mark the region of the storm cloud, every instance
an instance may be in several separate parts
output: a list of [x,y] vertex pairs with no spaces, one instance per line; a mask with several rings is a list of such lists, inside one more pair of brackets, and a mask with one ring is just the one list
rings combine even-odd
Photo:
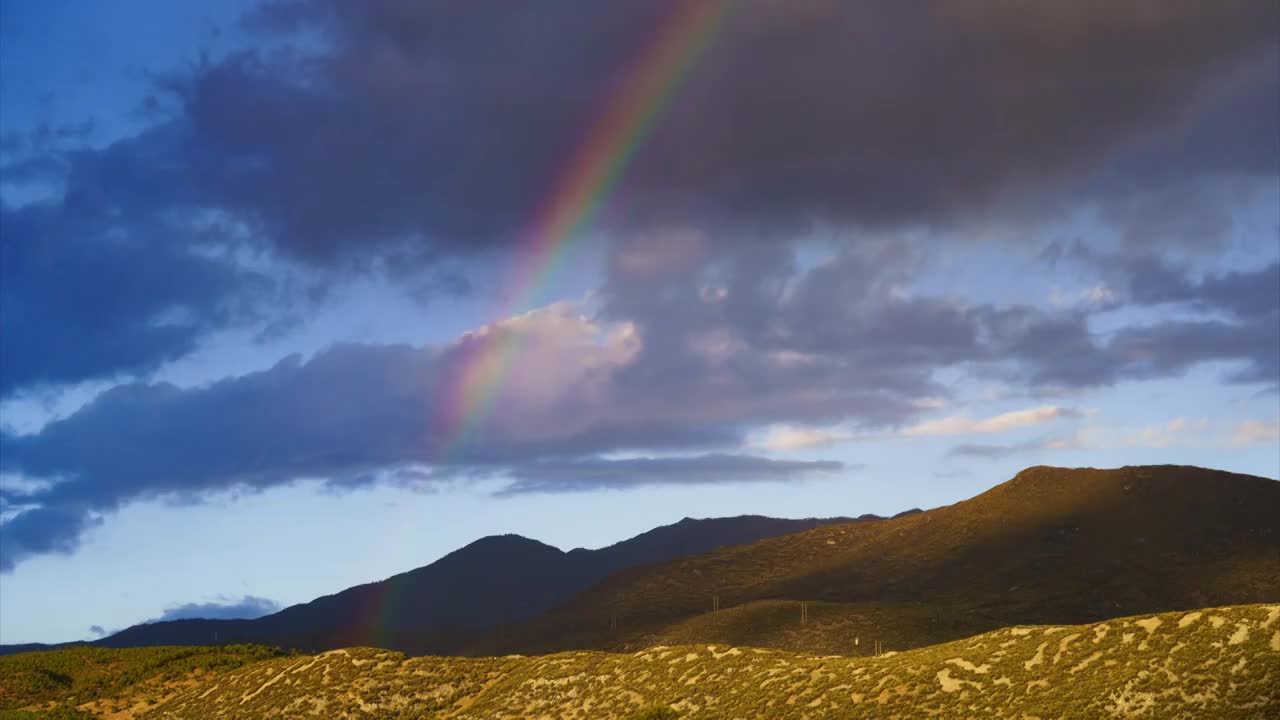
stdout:
[[[274,0],[247,14],[236,32],[255,34],[252,47],[155,74],[146,127],[99,146],[78,146],[93,129],[5,136],[4,183],[42,187],[36,200],[0,206],[0,399],[43,387],[111,378],[118,384],[31,434],[0,434],[0,471],[36,481],[0,488],[0,570],[37,554],[73,552],[83,535],[127,503],[321,480],[333,487],[500,477],[506,494],[671,484],[797,480],[855,469],[832,461],[785,461],[737,454],[763,426],[898,430],[920,422],[949,392],[942,370],[997,380],[1028,394],[1066,393],[1222,366],[1224,382],[1273,389],[1280,385],[1280,263],[1201,270],[1185,258],[1223,247],[1242,199],[1276,191],[1280,119],[1280,4],[1244,0],[1022,4],[1003,0],[866,3],[815,0],[737,1],[649,136],[617,139],[639,149],[587,236],[603,245],[603,281],[588,301],[543,306],[434,346],[344,343],[252,373],[184,388],[147,379],[218,331],[274,322],[305,295],[282,268],[307,274],[309,292],[354,278],[422,278],[469,261],[477,271],[521,245],[637,63],[683,2],[534,2],[494,8],[475,2]],[[1104,291],[1092,306],[1046,307],[1034,302],[976,300],[918,287],[921,270],[943,243],[973,248],[989,234],[1011,244],[1044,244],[1034,229],[1087,211],[1116,242],[1053,243],[1043,259],[1080,266]],[[466,372],[508,346],[520,349],[489,413],[474,419]],[[962,445],[954,453],[995,459],[1034,447]],[[830,234],[819,260],[797,252],[798,239]],[[458,440],[461,424],[475,421],[484,441]]]
[[[269,281],[231,259],[245,249],[316,268],[438,268],[451,257],[475,257],[519,243],[645,51],[678,14],[681,2],[524,3],[497,11],[472,2],[275,0],[246,14],[238,31],[256,34],[253,48],[154,73],[148,127],[103,146],[76,146],[94,124],[6,136],[5,179],[57,189],[43,201],[3,209],[3,396],[30,387],[146,373],[189,353],[212,331],[274,317],[282,300]],[[940,227],[1068,213],[1079,204],[1095,204],[1117,226],[1146,228],[1137,243],[1213,244],[1221,238],[1200,219],[1222,215],[1221,180],[1250,185],[1279,166],[1276,4],[1244,0],[1078,3],[1069,8],[1006,2],[841,3],[824,0],[743,0],[734,7],[652,133],[643,142],[601,222],[608,233],[697,226],[722,243],[744,235],[780,243],[813,226],[848,228]],[[912,319],[947,326],[948,307]]]
[[[1138,176],[1146,194],[1209,174],[1272,174],[1280,157],[1274,102],[1277,9],[1268,3],[1184,0],[1162,3],[1083,3],[1065,9],[1006,2],[842,3],[819,0],[754,0],[736,4],[627,175],[614,219],[664,226],[674,218],[698,218],[714,227],[792,228],[814,222],[861,226],[952,222],[1051,190],[1068,198],[1086,180],[1110,177],[1106,190],[1130,208]],[[270,38],[312,33],[324,38],[326,51],[244,55],[202,68],[183,84],[184,112],[201,141],[218,152],[193,170],[197,185],[220,204],[257,220],[287,250],[319,260],[351,249],[420,239],[429,253],[510,241],[539,209],[564,167],[655,35],[678,15],[679,3],[597,2],[586,7],[531,2],[496,13],[472,3],[389,0],[354,5],[326,0],[286,0],[270,4],[247,21]],[[1252,113],[1221,112],[1219,108],[1249,102]],[[1162,162],[1157,174],[1142,163],[1153,156]],[[1204,148],[1203,135],[1228,139]]]
[[[947,418],[910,426],[950,393],[933,375],[949,368],[1005,377],[1033,390],[1105,386],[1126,379],[1171,377],[1206,362],[1230,362],[1230,382],[1275,384],[1276,311],[1249,307],[1243,320],[1215,318],[1237,304],[1208,280],[1173,283],[1196,290],[1188,306],[1211,310],[1209,316],[1094,332],[1088,311],[974,304],[900,292],[878,277],[910,278],[912,263],[900,246],[863,244],[806,270],[765,246],[700,258],[696,252],[662,252],[661,261],[639,262],[636,249],[619,246],[610,280],[592,305],[559,303],[488,325],[441,346],[340,344],[308,358],[293,356],[264,371],[190,388],[140,382],[120,384],[34,434],[2,436],[3,471],[42,482],[0,492],[12,518],[2,526],[6,567],[34,554],[73,551],[82,533],[124,504],[157,497],[197,501],[214,492],[271,488],[309,478],[343,489],[380,482],[427,490],[440,483],[500,478],[496,493],[511,494],[675,484],[804,479],[842,471],[840,463],[782,461],[738,455],[761,426],[847,424],[854,428],[989,432],[1081,416],[1077,409],[1045,406],[980,420]],[[494,413],[478,413],[464,375],[510,346],[520,353],[495,390]],[[961,446],[954,453],[992,459],[1033,447]],[[863,273],[867,283],[838,283]]]

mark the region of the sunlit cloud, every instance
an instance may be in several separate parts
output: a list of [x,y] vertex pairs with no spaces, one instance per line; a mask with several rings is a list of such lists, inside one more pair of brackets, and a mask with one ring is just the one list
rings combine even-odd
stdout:
[[1232,437],[1233,444],[1240,446],[1274,443],[1280,442],[1280,420],[1263,421],[1259,420],[1246,420],[1237,426]]
[[983,419],[976,419],[963,415],[956,415],[938,420],[920,423],[903,430],[903,434],[909,436],[987,433],[996,433],[1022,427],[1038,425],[1062,419],[1078,419],[1086,414],[1079,409],[1048,405],[1028,409],[1009,412]]
[[847,442],[855,438],[850,434],[817,428],[787,425],[778,425],[772,427],[760,437],[750,443],[751,447],[774,451],[787,451],[828,446]]

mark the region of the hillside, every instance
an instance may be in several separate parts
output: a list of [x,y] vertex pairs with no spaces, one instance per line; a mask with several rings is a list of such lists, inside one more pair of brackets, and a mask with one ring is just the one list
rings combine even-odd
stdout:
[[[724,642],[771,646],[798,651],[856,653],[849,641],[859,632],[893,639],[893,648],[911,648],[1019,623],[1070,624],[1134,613],[1280,600],[1280,482],[1193,467],[1155,466],[1106,470],[1035,467],[968,501],[890,520],[829,526],[620,573],[578,595],[570,602],[531,621],[477,636],[467,649],[476,654],[537,653],[571,649],[635,650],[659,642]],[[812,601],[811,627],[800,629],[799,606],[780,610],[776,601]],[[717,596],[721,612],[710,613]]]
[[[185,647],[159,647],[116,650],[79,645],[56,650],[22,653],[0,658],[0,718],[5,717],[5,710],[24,707],[39,707],[47,713],[59,708],[71,708],[88,703],[97,710],[151,705],[173,694],[186,685],[257,662],[283,656],[279,651],[259,646]],[[114,702],[98,700],[124,694],[130,698]]]
[[849,523],[849,518],[791,520],[754,516],[696,520],[688,518],[598,550],[576,549],[568,552],[516,535],[491,536],[476,541],[428,565],[378,582],[357,586],[253,620],[183,620],[134,626],[94,644],[109,647],[250,642],[315,651],[342,647],[366,645],[417,653],[451,653],[462,631],[527,619],[570,599],[575,593],[612,574],[637,565],[668,560],[809,529],[834,522]]
[[1122,618],[1081,626],[1024,626],[1007,628],[947,644],[871,658],[825,657],[707,644],[651,648],[631,654],[575,652],[539,657],[461,658],[408,658],[398,653],[369,649],[352,649],[258,663],[189,687],[139,717],[186,720],[311,716],[331,718],[392,717],[474,719],[559,718],[585,720],[624,720],[655,704],[674,708],[683,718],[769,719],[1117,717],[1252,719],[1274,717],[1280,706],[1280,605],[1254,605]]
[[0,645],[0,656],[11,654],[49,651],[80,646],[90,644],[86,641],[71,641],[71,642],[47,644],[45,643],[24,643]]

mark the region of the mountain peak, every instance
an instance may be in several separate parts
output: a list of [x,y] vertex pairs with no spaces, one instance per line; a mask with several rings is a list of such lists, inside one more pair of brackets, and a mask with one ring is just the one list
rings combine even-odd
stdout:
[[471,548],[533,546],[552,547],[543,542],[514,533],[507,533],[483,536],[466,545],[462,549]]

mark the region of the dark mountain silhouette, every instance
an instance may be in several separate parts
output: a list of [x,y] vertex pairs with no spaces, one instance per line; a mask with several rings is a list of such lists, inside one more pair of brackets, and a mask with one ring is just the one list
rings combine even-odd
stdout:
[[517,535],[489,536],[476,541],[429,565],[373,583],[357,586],[253,620],[182,620],[136,625],[93,644],[110,647],[254,642],[308,650],[368,645],[414,652],[441,652],[449,650],[459,633],[530,618],[570,599],[573,595],[609,575],[637,565],[668,560],[809,529],[826,524],[853,522],[848,518],[790,520],[752,516],[711,519],[685,519],[598,550],[576,549],[569,552]]
[[[772,646],[812,652],[854,652],[854,637],[894,637],[896,649],[945,641],[1012,624],[1075,624],[1123,615],[1280,600],[1280,481],[1184,466],[1148,466],[1106,470],[1035,467],[970,500],[908,516],[874,522],[828,526],[617,573],[550,612],[521,624],[498,628],[474,639],[464,650],[475,654],[537,653],[571,649],[630,649],[651,644],[712,642]],[[799,600],[813,604],[802,628]],[[710,613],[716,596],[721,612]]]
[[1280,481],[1187,466],[1144,466],[1107,470],[1034,467],[969,500],[924,512],[913,511],[888,519],[782,520],[754,517],[680,521],[603,549],[564,551],[515,535],[485,537],[425,567],[253,620],[185,620],[136,626],[94,643],[109,646],[251,642],[310,650],[366,645],[430,654],[528,654],[570,649],[627,650],[654,644],[703,643],[768,646],[824,654],[859,654],[871,650],[857,638],[887,640],[895,650],[923,646],[1015,624],[1077,624],[1125,615],[1280,601]]
[[74,647],[89,644],[87,641],[73,641],[71,642],[50,644],[40,643],[25,643],[0,645],[0,656],[20,653],[48,651]]

